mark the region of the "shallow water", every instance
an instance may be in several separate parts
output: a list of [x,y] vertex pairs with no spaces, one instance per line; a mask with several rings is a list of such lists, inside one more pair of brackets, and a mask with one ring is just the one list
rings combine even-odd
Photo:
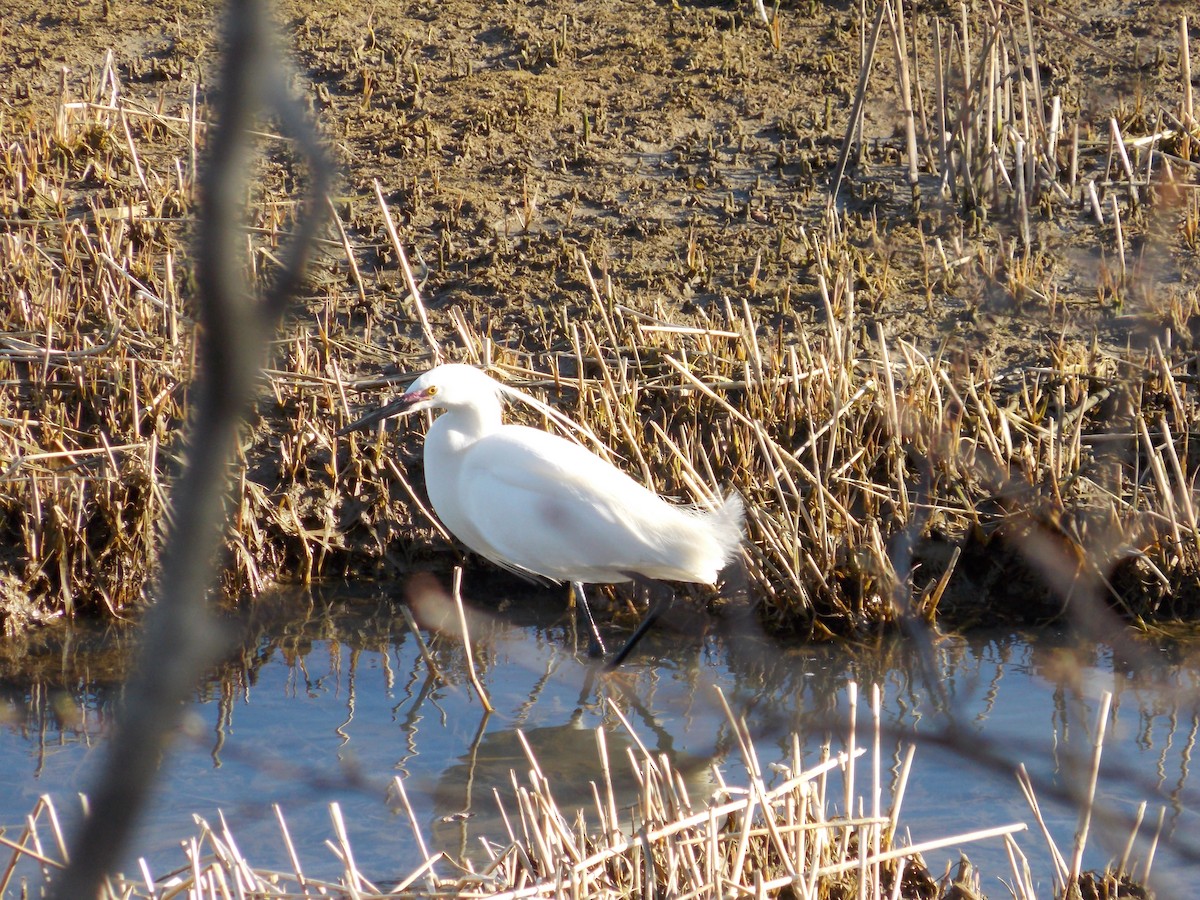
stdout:
[[[239,627],[240,647],[204,684],[139,834],[137,851],[157,877],[183,864],[180,842],[196,834],[193,813],[216,825],[222,813],[244,856],[257,866],[291,870],[270,804],[279,803],[307,874],[335,877],[341,867],[324,842],[334,837],[328,805],[338,802],[360,870],[379,885],[405,877],[422,859],[406,815],[399,813],[393,781],[400,777],[428,847],[482,861],[481,834],[502,845],[508,838],[494,794],[512,798],[512,769],[525,783],[530,765],[519,734],[527,741],[561,808],[581,806],[594,822],[591,782],[600,775],[595,729],[603,726],[620,799],[633,797],[626,752],[641,742],[652,754],[669,754],[695,800],[712,791],[714,762],[730,784],[745,784],[744,771],[717,690],[748,723],[763,765],[787,758],[795,731],[813,760],[825,739],[841,750],[849,716],[848,683],[858,682],[859,744],[868,739],[870,685],[880,685],[885,803],[913,733],[918,745],[900,821],[915,842],[1022,820],[1032,826],[1016,838],[1048,897],[1051,873],[1048,852],[1011,773],[1019,761],[1040,781],[1039,798],[1053,837],[1068,859],[1078,818],[1073,805],[1053,798],[1084,779],[1100,693],[1115,694],[1098,790],[1101,810],[1127,819],[1145,799],[1150,832],[1163,808],[1165,838],[1196,847],[1198,797],[1188,769],[1200,723],[1196,643],[1176,639],[1141,648],[1137,655],[1079,642],[1062,631],[987,633],[938,641],[924,658],[936,672],[924,677],[911,641],[894,640],[858,648],[781,645],[754,633],[753,621],[725,620],[703,637],[704,619],[678,616],[655,631],[619,674],[595,680],[558,595],[510,593],[497,609],[494,586],[482,585],[491,599],[470,617],[476,664],[496,712],[488,716],[468,684],[463,645],[449,634],[423,632],[442,678],[432,676],[396,599],[384,589],[327,588],[315,593],[281,592]],[[50,794],[68,819],[97,765],[132,639],[127,633],[75,631],[50,637],[0,682],[0,825],[19,828],[41,794]],[[1003,843],[997,839],[963,847],[982,872],[985,892],[1002,896],[1009,869]],[[1096,821],[1084,865],[1098,868],[1120,853],[1130,829]],[[1162,897],[1174,895],[1171,878],[1190,888],[1184,863],[1167,846],[1154,859]],[[958,855],[944,850],[925,856],[936,875]]]

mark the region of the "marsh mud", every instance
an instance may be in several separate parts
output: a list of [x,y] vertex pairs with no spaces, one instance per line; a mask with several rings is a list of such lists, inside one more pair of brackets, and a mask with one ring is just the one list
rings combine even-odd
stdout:
[[[818,340],[839,322],[862,347],[904,344],[927,358],[942,358],[1017,399],[1040,371],[1109,379],[1112,420],[1125,422],[1119,386],[1129,348],[1161,348],[1164,365],[1190,373],[1200,232],[1180,61],[1180,16],[1194,10],[1189,2],[1034,3],[1009,10],[1003,28],[989,33],[987,4],[908,3],[902,39],[884,20],[867,84],[861,124],[831,217],[826,210],[876,13],[853,4],[784,1],[762,21],[750,2],[464,2],[332,3],[280,3],[277,12],[299,73],[298,83],[342,168],[335,206],[352,248],[353,269],[333,229],[280,355],[325,379],[415,371],[427,366],[430,352],[376,202],[377,181],[411,255],[434,332],[452,355],[484,353],[567,378],[587,367],[579,348],[603,343],[613,310],[657,327],[727,327],[731,309],[752,311],[765,345]],[[0,17],[0,116],[13,123],[50,121],[65,99],[117,97],[122,105],[156,114],[130,118],[146,169],[187,180],[189,109],[209,97],[219,33],[217,3],[49,2],[8,6]],[[261,403],[247,454],[251,484],[242,512],[259,522],[235,547],[240,588],[276,577],[395,570],[411,563],[404,521],[389,519],[376,499],[330,493],[347,466],[384,466],[377,455],[347,464],[315,451],[296,465],[297,423],[334,416],[299,385]],[[1032,108],[1044,122],[1056,97],[1071,128],[1056,136],[1059,186],[1019,200],[1002,183],[1022,175],[1010,166],[979,193],[938,168],[938,94],[987,75],[995,90],[960,101],[962,109],[997,98],[1013,107],[993,115],[997,140],[1011,139],[1004,117]],[[1045,598],[1034,612],[1051,616],[1062,604],[1061,591],[1035,586],[1037,565],[1007,566],[1031,527],[1069,535],[1060,510],[1023,515],[1017,525],[942,536],[928,526],[914,557],[929,577],[948,570],[951,544],[964,546],[960,574],[945,586],[945,609],[989,591]],[[76,166],[52,192],[66,209],[119,208],[138,170],[116,129],[97,150],[112,168]],[[297,178],[284,149],[271,145],[255,225],[285,229]],[[1141,563],[1143,552],[1104,572],[1161,602],[1191,589],[1168,590]],[[186,269],[188,216],[168,202],[143,238],[175,245]],[[912,83],[920,156],[911,182],[897,53],[901,40]],[[826,296],[824,244],[834,240],[849,271],[852,302]],[[37,576],[15,546],[7,563],[42,597],[56,594],[54,564]],[[37,199],[13,194],[1,210],[11,234],[36,217]],[[1152,401],[1193,415],[1187,379],[1179,396],[1159,384]],[[395,510],[407,496],[392,483],[383,493]],[[298,550],[296,529],[322,539]],[[988,501],[1001,515],[1012,498],[997,494]],[[1003,39],[1020,51],[988,57]],[[407,461],[418,445],[409,437],[398,449]],[[1084,185],[1099,186],[1098,211]],[[1035,73],[1040,99],[1024,90]]]

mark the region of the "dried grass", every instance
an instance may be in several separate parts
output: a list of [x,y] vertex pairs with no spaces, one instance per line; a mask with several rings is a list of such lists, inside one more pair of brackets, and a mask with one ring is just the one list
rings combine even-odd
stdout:
[[[140,878],[112,878],[104,897],[134,898],[311,897],[315,896],[456,898],[777,896],[906,898],[950,896],[951,882],[978,891],[978,873],[936,877],[927,870],[921,854],[983,840],[1004,839],[1011,862],[1011,892],[1020,900],[1038,897],[1026,858],[1013,837],[1029,827],[1020,821],[915,844],[905,842],[901,811],[913,753],[910,746],[897,778],[881,769],[879,691],[871,692],[874,723],[868,747],[858,745],[853,720],[857,688],[851,683],[851,724],[844,735],[845,751],[834,753],[827,744],[815,765],[802,761],[799,737],[792,737],[792,756],[763,770],[747,727],[725,707],[740,748],[739,787],[714,768],[715,795],[706,801],[689,797],[684,776],[673,769],[668,757],[651,755],[614,705],[638,749],[629,760],[641,789],[634,809],[618,809],[613,799],[611,766],[602,728],[596,732],[602,770],[589,823],[583,811],[562,809],[527,744],[529,770],[513,774],[517,808],[501,810],[509,834],[484,844],[490,861],[478,871],[428,851],[400,777],[394,781],[395,795],[410,824],[423,858],[407,876],[383,888],[358,869],[339,806],[330,804],[332,839],[326,843],[344,870],[339,880],[329,881],[306,875],[280,809],[274,809],[292,871],[262,870],[242,854],[223,817],[213,825],[196,815],[197,835],[184,843],[185,865],[156,880],[143,861]],[[60,866],[66,850],[54,803],[43,796],[17,839],[0,838],[11,853],[0,888],[6,890],[15,872],[33,863],[46,878]],[[1063,897],[1071,884],[1130,884],[1134,861],[1127,850],[1119,871],[1083,873],[1080,868],[1091,801],[1085,803],[1070,867],[1049,835],[1024,772],[1020,783],[1047,843],[1057,878],[1052,896]],[[1094,799],[1107,704],[1099,713],[1090,796]],[[1149,879],[1153,841],[1137,876]]]
[[187,173],[150,169],[151,158],[136,156],[134,134],[159,127],[187,128],[118,106],[119,89],[110,59],[90,104],[62,103],[54,122],[13,134],[16,122],[4,120],[0,188],[6,227],[0,235],[0,290],[7,299],[0,314],[0,423],[0,454],[6,465],[0,485],[5,572],[24,592],[45,603],[45,616],[70,615],[78,609],[105,609],[114,615],[139,600],[158,542],[160,521],[165,512],[162,483],[172,468],[166,451],[185,412],[184,392],[190,375],[191,331],[180,293],[180,234],[191,188]]
[[[307,315],[282,342],[246,439],[238,509],[229,535],[229,594],[256,593],[273,580],[395,570],[428,545],[418,475],[385,441],[333,437],[363,393],[384,382],[346,374],[391,365],[413,374],[444,354],[483,364],[525,390],[544,389],[641,476],[679,499],[701,502],[730,485],[748,500],[747,586],[772,626],[820,635],[853,633],[891,623],[907,611],[932,622],[941,608],[993,590],[995,606],[1046,616],[1080,593],[1096,594],[1133,620],[1194,614],[1200,577],[1191,435],[1198,422],[1188,356],[1162,340],[1126,350],[1065,340],[1044,349],[1048,359],[996,369],[986,358],[944,347],[934,353],[862,322],[862,311],[922,283],[932,305],[940,285],[970,283],[973,293],[1052,311],[1061,303],[1037,230],[1052,223],[1083,227],[1070,206],[1085,202],[1099,224],[1102,305],[1140,304],[1178,333],[1198,308],[1194,292],[1152,296],[1153,282],[1130,251],[1131,231],[1146,232],[1150,197],[1187,232],[1196,146],[1191,114],[1131,107],[1105,121],[1102,136],[1038,82],[1039,21],[1015,6],[917,31],[900,7],[883,6],[880,47],[890,38],[896,63],[865,58],[859,92],[886,90],[894,67],[916,215],[933,217],[917,267],[902,276],[869,242],[874,224],[830,210],[794,230],[795,249],[812,271],[821,321],[810,329],[795,309],[790,287],[776,296],[759,289],[760,256],[740,295],[692,315],[626,300],[619,273],[564,245],[564,266],[586,289],[575,308],[536,307],[521,334],[500,336],[460,306],[431,317],[419,299],[423,265],[389,221],[386,197],[377,190],[368,216],[402,265],[409,336],[384,340],[372,312],[391,278],[361,265],[365,237],[333,198],[339,221],[312,281]],[[186,414],[192,350],[185,237],[204,110],[148,108],[127,95],[111,59],[81,100],[64,92],[51,122],[0,121],[1,289],[5,296],[0,347],[1,569],[7,629],[88,609],[120,614],[138,601],[153,569],[178,428]],[[274,243],[288,226],[291,203],[266,194],[256,204],[251,236],[255,269],[270,270]],[[850,165],[833,190],[869,195],[877,181]],[[700,277],[711,278],[701,241],[689,241],[679,259]],[[865,153],[852,116],[844,148]],[[282,146],[271,181],[289,166]]]

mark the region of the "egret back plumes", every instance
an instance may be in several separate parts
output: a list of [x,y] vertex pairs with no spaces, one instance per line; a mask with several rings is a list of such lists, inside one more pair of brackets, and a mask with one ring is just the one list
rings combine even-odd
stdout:
[[733,494],[715,513],[669,503],[585,448],[544,431],[508,424],[465,446],[457,456],[440,455],[454,426],[437,427],[453,417],[449,412],[436,421],[426,441],[426,470],[431,502],[446,526],[478,553],[498,563],[562,582],[609,583],[629,581],[632,572],[651,579],[712,583],[733,554],[740,537],[741,499]]
[[342,430],[346,432],[391,416],[429,408],[445,410],[430,426],[424,445],[425,478],[430,501],[441,523],[471,550],[510,570],[559,582],[616,583],[639,579],[713,584],[737,552],[742,534],[743,502],[732,493],[714,510],[669,503],[585,447],[539,429],[502,422],[502,386],[477,368],[461,364],[444,364],[420,376],[401,397]]

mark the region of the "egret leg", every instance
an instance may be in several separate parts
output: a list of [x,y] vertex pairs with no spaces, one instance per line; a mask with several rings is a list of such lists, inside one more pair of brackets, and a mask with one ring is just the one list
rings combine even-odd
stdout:
[[588,602],[581,582],[572,582],[571,586],[577,607],[582,610],[588,625],[589,634],[588,657],[593,658],[601,658],[605,655],[606,650]]
[[609,671],[616,669],[627,657],[644,635],[654,624],[673,604],[674,592],[665,585],[631,573],[631,578],[640,588],[644,588],[649,594],[650,599],[647,614],[623,646],[608,663],[606,667]]

